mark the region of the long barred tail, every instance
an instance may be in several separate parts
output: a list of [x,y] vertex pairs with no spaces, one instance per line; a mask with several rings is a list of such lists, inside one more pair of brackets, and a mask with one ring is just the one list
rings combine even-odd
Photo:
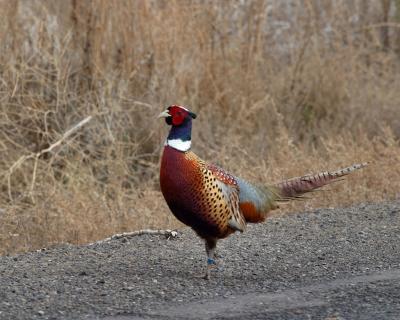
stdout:
[[283,181],[274,186],[279,190],[280,199],[276,199],[279,201],[280,200],[284,201],[292,199],[301,198],[302,194],[309,192],[322,187],[326,185],[339,180],[343,177],[355,171],[366,167],[369,163],[362,163],[360,164],[355,164],[351,166],[345,168],[330,172],[324,172],[314,175],[307,175],[300,177],[298,177]]

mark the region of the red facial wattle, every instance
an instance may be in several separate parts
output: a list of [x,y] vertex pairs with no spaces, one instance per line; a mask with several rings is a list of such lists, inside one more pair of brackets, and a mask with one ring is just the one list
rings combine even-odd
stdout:
[[172,125],[176,127],[180,126],[186,122],[186,120],[192,119],[196,119],[196,114],[188,110],[184,107],[176,105],[171,105],[173,106],[168,107],[166,111],[160,115],[163,117],[166,117],[166,121],[168,125]]
[[180,112],[178,113],[176,113],[172,115],[172,123],[174,126],[178,126],[182,124],[185,118],[185,115]]
[[185,118],[189,116],[188,112],[182,108],[174,105],[169,108],[168,109],[170,116],[171,114],[172,119],[172,123],[174,126],[178,126],[182,124],[184,122]]

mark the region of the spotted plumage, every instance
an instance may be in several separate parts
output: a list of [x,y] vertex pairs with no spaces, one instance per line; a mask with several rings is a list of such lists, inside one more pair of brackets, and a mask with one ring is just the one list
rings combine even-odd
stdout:
[[[171,210],[180,221],[190,226],[203,238],[224,238],[236,230],[229,224],[237,224],[242,231],[245,229],[245,220],[239,209],[239,192],[237,184],[233,176],[225,178],[222,174],[223,170],[217,171],[216,166],[209,166],[192,152],[178,152],[170,146],[166,146],[163,155],[161,165],[160,181],[161,189],[168,204]],[[177,172],[176,168],[181,168]]]
[[214,258],[217,241],[228,236],[236,231],[243,232],[246,228],[246,223],[254,223],[263,222],[267,217],[270,211],[277,208],[279,202],[300,198],[302,194],[321,187],[367,165],[368,164],[358,164],[332,172],[325,172],[315,175],[308,175],[284,181],[274,185],[255,185],[243,179],[228,173],[218,166],[205,162],[190,150],[191,142],[192,119],[196,118],[195,114],[184,107],[173,105],[159,115],[172,127],[166,141],[161,162],[160,175],[160,182],[161,190],[170,209],[177,219],[189,226],[201,237],[205,240],[207,256],[207,266],[206,279],[210,274],[210,269],[215,263]]

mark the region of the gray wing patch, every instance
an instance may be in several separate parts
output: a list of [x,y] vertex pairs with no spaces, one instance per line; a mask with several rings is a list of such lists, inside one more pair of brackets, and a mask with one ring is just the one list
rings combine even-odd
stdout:
[[258,210],[266,212],[277,207],[274,204],[276,200],[279,196],[270,188],[266,187],[258,187],[253,185],[249,183],[243,179],[235,177],[239,188],[239,203],[249,202],[253,203]]

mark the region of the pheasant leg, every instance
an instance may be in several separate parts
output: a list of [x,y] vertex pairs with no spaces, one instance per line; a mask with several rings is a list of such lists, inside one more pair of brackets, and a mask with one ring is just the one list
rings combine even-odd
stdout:
[[210,239],[206,239],[205,245],[207,256],[207,261],[206,272],[204,276],[204,279],[209,280],[210,278],[211,269],[213,269],[214,268],[216,264],[215,259],[215,252],[217,241],[216,239],[212,238]]

